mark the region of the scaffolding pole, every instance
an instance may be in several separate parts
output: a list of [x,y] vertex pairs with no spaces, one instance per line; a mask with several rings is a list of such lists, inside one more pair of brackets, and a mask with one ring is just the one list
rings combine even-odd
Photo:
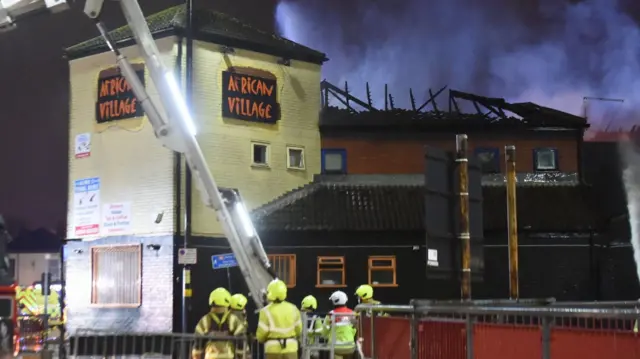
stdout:
[[507,204],[508,228],[509,273],[510,283],[509,287],[510,291],[510,298],[515,300],[519,299],[519,277],[518,254],[518,237],[517,214],[516,189],[516,147],[512,145],[505,147],[506,176]]
[[456,135],[456,163],[458,168],[459,182],[459,190],[458,192],[460,204],[458,238],[460,239],[462,251],[462,261],[461,296],[462,300],[471,300],[471,251],[470,234],[469,211],[469,189],[468,166],[468,139],[466,134]]

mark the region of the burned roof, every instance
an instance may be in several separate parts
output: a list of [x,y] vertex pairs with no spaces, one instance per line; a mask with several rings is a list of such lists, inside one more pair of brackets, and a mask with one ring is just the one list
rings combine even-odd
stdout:
[[[258,229],[264,231],[425,231],[425,205],[424,204],[426,191],[423,185],[388,185],[318,182],[296,189],[253,211],[252,215]],[[594,226],[596,216],[589,201],[589,189],[582,186],[560,186],[529,185],[518,187],[518,221],[520,229],[541,232],[564,232],[585,231]],[[505,186],[483,186],[483,218],[485,231],[502,231],[507,228]]]
[[[195,39],[214,43],[225,46],[235,47],[286,58],[320,64],[328,60],[325,54],[271,33],[266,32],[251,26],[231,16],[209,9],[196,9],[193,14],[193,31]],[[184,4],[172,7],[147,17],[147,24],[155,39],[173,35],[183,35],[186,25],[186,9]],[[64,53],[70,60],[104,52],[109,50],[102,37],[96,37],[67,48]],[[130,46],[134,44],[133,36],[129,26],[123,26],[109,33],[115,44],[120,47]]]
[[[320,120],[320,130],[337,129],[349,130],[358,129],[393,129],[441,131],[449,131],[453,128],[464,128],[466,132],[493,130],[497,128],[531,130],[553,129],[555,131],[562,129],[571,129],[582,130],[589,127],[585,118],[528,102],[522,103],[509,103],[505,99],[485,97],[453,90],[449,90],[448,107],[445,109],[438,106],[438,96],[444,93],[446,86],[435,92],[429,90],[430,97],[418,107],[412,92],[410,91],[411,109],[395,108],[394,99],[385,89],[385,107],[381,109],[375,108],[372,104],[369,87],[367,83],[367,102],[350,95],[347,85],[341,89],[325,80],[321,83],[323,94],[323,107]],[[330,98],[337,100],[341,107],[329,106]],[[466,108],[472,108],[476,111],[465,111],[465,107],[460,105],[459,100],[467,101]]]

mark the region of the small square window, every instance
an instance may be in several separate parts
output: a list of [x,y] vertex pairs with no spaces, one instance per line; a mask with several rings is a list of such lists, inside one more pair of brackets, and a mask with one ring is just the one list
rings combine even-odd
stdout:
[[287,148],[288,160],[287,167],[290,169],[305,169],[304,152],[303,148],[289,147]]
[[534,166],[536,171],[554,171],[558,170],[558,162],[557,149],[545,148],[543,149],[538,149],[534,150]]
[[269,145],[262,143],[252,143],[251,150],[252,148],[252,165],[263,166],[268,166]]
[[481,170],[483,174],[491,174],[500,173],[500,152],[498,148],[479,148],[474,151],[475,155],[480,162]]
[[346,150],[342,149],[322,149],[322,172],[329,174],[346,174]]

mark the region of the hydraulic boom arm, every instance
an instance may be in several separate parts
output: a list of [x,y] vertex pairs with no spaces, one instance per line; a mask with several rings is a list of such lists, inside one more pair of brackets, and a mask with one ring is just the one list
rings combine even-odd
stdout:
[[[243,275],[251,295],[258,309],[264,307],[264,292],[268,284],[275,276],[261,242],[250,219],[247,209],[237,191],[227,190],[221,192],[212,176],[195,136],[196,128],[173,73],[166,68],[162,62],[156,45],[137,0],[119,0],[122,10],[139,48],[151,78],[159,92],[163,107],[159,107],[149,96],[128,59],[115,46],[109,38],[107,30],[99,20],[104,0],[87,0],[84,9],[85,14],[96,21],[96,25],[107,44],[116,57],[117,64],[122,74],[131,86],[146,114],[154,130],[156,136],[164,146],[183,155],[192,172],[203,200],[207,207],[214,209]],[[17,19],[30,14],[50,11],[54,12],[68,8],[66,0],[0,0],[0,30],[15,28]]]

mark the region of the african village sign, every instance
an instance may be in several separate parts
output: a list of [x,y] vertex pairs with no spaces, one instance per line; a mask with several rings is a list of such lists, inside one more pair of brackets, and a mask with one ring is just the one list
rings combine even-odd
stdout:
[[233,71],[223,71],[222,106],[223,117],[255,122],[274,124],[280,119],[280,107],[277,101],[277,81],[274,75],[263,71],[259,71],[260,77],[255,74],[241,73]]

